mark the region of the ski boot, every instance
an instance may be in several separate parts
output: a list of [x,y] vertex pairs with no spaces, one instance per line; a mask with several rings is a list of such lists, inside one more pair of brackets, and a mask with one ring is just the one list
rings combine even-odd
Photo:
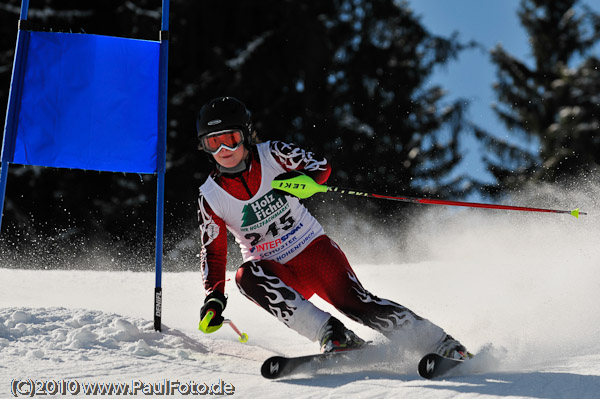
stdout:
[[472,358],[474,355],[467,351],[467,349],[458,341],[451,336],[450,335],[446,335],[445,339],[441,342],[433,352],[438,354],[444,357],[457,360],[464,360]]
[[322,353],[326,353],[350,350],[359,348],[366,344],[366,342],[360,338],[353,332],[345,327],[339,320],[334,317],[330,317],[330,318],[321,331],[321,337],[320,341]]

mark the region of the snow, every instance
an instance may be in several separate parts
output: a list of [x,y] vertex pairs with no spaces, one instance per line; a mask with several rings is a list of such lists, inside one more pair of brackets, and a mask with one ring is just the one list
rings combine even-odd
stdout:
[[[348,246],[347,252],[364,286],[378,296],[395,300],[441,326],[479,355],[461,374],[437,381],[426,381],[416,375],[416,354],[402,350],[402,342],[389,343],[378,334],[335,313],[361,336],[380,344],[378,363],[352,366],[344,373],[305,374],[274,382],[260,377],[260,365],[268,356],[316,353],[318,346],[293,332],[241,295],[232,282],[228,283],[229,302],[225,313],[250,339],[242,344],[229,326],[207,336],[197,330],[198,314],[203,298],[200,272],[163,273],[163,332],[154,332],[152,325],[154,275],[150,273],[116,271],[0,269],[3,288],[0,292],[0,398],[9,398],[16,379],[138,384],[137,396],[145,396],[140,387],[169,382],[204,384],[242,398],[510,398],[600,398],[600,315],[596,307],[600,297],[600,268],[599,223],[592,200],[598,196],[588,196],[579,205],[591,214],[578,219],[565,215],[477,211],[448,212],[441,209],[419,207],[409,228],[410,243],[398,252],[393,237],[368,237],[386,245],[399,260],[385,264],[371,264],[360,257],[360,246]],[[317,297],[314,302],[330,312],[336,311]],[[179,390],[172,397],[182,396]]]

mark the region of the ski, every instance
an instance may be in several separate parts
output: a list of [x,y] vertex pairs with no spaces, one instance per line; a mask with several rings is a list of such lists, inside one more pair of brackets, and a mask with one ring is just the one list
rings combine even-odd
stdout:
[[349,350],[327,353],[323,353],[294,357],[274,356],[266,360],[261,367],[261,372],[262,376],[268,379],[275,379],[291,375],[300,372],[314,372],[318,370],[342,363],[347,364],[352,364],[358,359],[350,354],[355,354],[363,350]]
[[418,367],[418,372],[420,376],[427,379],[431,379],[443,376],[456,367],[463,363],[465,361],[443,357],[438,354],[431,353],[424,356],[420,361]]
[[[300,373],[314,373],[323,369],[329,369],[335,367],[340,370],[340,366],[353,365],[359,362],[369,361],[369,356],[364,356],[365,350],[363,349],[308,355],[295,357],[275,356],[269,358],[262,364],[261,371],[262,376],[268,379],[276,379]],[[418,373],[421,377],[429,379],[437,378],[446,375],[449,371],[462,364],[465,361],[447,358],[434,353],[423,356],[418,365]]]

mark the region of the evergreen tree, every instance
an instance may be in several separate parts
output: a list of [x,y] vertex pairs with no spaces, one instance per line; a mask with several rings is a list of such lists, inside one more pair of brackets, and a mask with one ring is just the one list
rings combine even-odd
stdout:
[[[529,64],[512,56],[499,46],[491,52],[493,62],[497,65],[499,81],[495,87],[500,104],[494,109],[506,126],[510,135],[509,139],[478,130],[478,136],[486,141],[493,151],[486,158],[492,172],[498,180],[499,186],[489,188],[491,192],[498,192],[500,188],[515,188],[530,180],[555,182],[594,170],[600,162],[600,103],[598,93],[600,81],[599,60],[594,48],[600,41],[599,15],[576,0],[522,0],[518,15],[529,36],[532,51],[533,63]],[[536,151],[526,147],[537,146]]]
[[459,43],[455,37],[443,38],[432,35],[424,28],[404,3],[385,1],[343,1],[333,24],[338,39],[328,80],[332,92],[331,96],[335,126],[323,134],[330,139],[329,152],[336,151],[334,158],[343,168],[341,178],[349,184],[390,192],[411,192],[417,195],[437,194],[444,196],[461,194],[466,182],[461,176],[450,180],[449,175],[461,159],[458,149],[459,135],[463,125],[464,102],[459,100],[451,104],[443,103],[444,91],[440,86],[427,86],[427,82],[435,68],[455,57],[465,45]]

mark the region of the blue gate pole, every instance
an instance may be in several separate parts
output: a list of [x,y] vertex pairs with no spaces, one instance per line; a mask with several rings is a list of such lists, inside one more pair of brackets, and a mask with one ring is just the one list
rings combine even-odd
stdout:
[[[21,93],[21,88],[24,60],[26,56],[22,53],[26,51],[26,40],[27,34],[19,29],[15,51],[8,105],[5,122],[4,136],[0,166],[0,230],[1,230],[9,165],[14,153],[14,141],[19,100]],[[27,20],[29,4],[29,0],[22,0],[20,16],[20,20]]]
[[9,163],[8,161],[2,161],[0,164],[0,231],[1,231],[3,211],[4,211],[4,207],[6,188]]
[[160,37],[159,66],[159,97],[158,102],[159,106],[158,119],[157,170],[157,193],[156,226],[155,281],[154,314],[154,329],[161,332],[162,302],[162,272],[163,250],[164,224],[164,194],[166,163],[167,112],[168,57],[169,4],[169,0],[162,0],[162,16]]

